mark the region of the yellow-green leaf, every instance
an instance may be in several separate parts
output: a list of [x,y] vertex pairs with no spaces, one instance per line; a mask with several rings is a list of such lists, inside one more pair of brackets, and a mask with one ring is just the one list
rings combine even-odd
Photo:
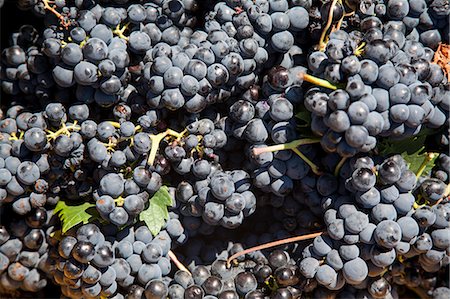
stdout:
[[59,200],[54,210],[54,214],[58,216],[61,221],[62,225],[62,233],[65,233],[73,227],[77,226],[79,224],[86,224],[93,221],[94,219],[98,219],[100,218],[95,208],[95,204],[85,202],[81,204],[75,204],[67,203],[63,200]]
[[415,173],[421,175],[422,173],[427,174],[434,166],[435,161],[439,155],[436,153],[430,153],[424,152],[424,147],[414,153],[410,154],[406,153],[407,152],[402,153],[402,156],[408,164],[410,170]]
[[407,163],[411,171],[417,174],[427,173],[434,167],[434,162],[438,155],[434,155],[426,150],[426,140],[428,131],[424,130],[418,135],[413,137],[398,141],[392,141],[388,139],[385,139],[381,141],[379,146],[380,154],[386,156],[394,154],[401,154]]
[[166,186],[162,186],[153,196],[149,201],[148,208],[139,214],[139,220],[144,222],[147,226],[153,235],[156,236],[164,225],[165,221],[169,219],[168,207],[172,205],[172,199],[170,195]]
[[388,138],[382,139],[379,143],[378,147],[380,155],[403,154],[401,153],[413,154],[423,149],[425,145],[427,136],[431,134],[430,130],[424,128],[418,135],[408,138],[396,141],[394,141]]

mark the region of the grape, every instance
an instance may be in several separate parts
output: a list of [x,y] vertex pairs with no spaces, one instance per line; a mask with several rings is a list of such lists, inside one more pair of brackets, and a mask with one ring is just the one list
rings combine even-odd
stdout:
[[379,267],[386,267],[390,265],[394,262],[396,256],[396,252],[395,249],[387,250],[388,251],[381,250],[375,246],[371,248],[371,256],[372,254],[371,260],[373,264]]
[[376,177],[372,170],[371,170],[367,168],[361,168],[356,170],[355,170],[352,175],[352,186],[358,190],[359,191],[363,191],[363,192],[368,190],[374,186],[376,182]]
[[158,280],[151,280],[146,287],[144,292],[145,296],[146,299],[159,299],[166,298],[168,291],[168,289],[166,285],[162,282]]
[[450,243],[449,241],[448,234],[448,229],[437,229],[431,233],[431,236],[433,240],[433,244],[438,248],[444,249],[448,247]]
[[211,180],[211,190],[213,195],[220,200],[224,200],[230,196],[232,195],[235,190],[234,184],[231,179],[225,176],[214,176]]
[[349,117],[352,124],[362,124],[366,120],[369,113],[369,109],[365,103],[358,101],[351,103],[350,105],[347,112]]
[[146,261],[152,263],[154,263],[158,261],[158,260],[162,255],[162,249],[158,244],[154,244],[150,243],[143,249],[142,254],[142,258]]
[[124,188],[123,179],[117,174],[111,173],[106,175],[101,179],[100,184],[100,190],[103,194],[113,196],[111,197],[115,198],[119,196],[123,193]]
[[357,284],[361,282],[367,277],[368,273],[368,268],[366,263],[362,259],[358,257],[358,258],[352,260],[345,263],[342,271],[345,279],[348,283],[353,284]]
[[315,275],[316,280],[321,284],[325,286],[329,286],[335,283],[335,281],[337,278],[337,274],[335,270],[331,267],[327,265],[321,265],[318,269]]
[[124,207],[124,209],[131,215],[136,215],[143,211],[144,209],[144,202],[139,196],[135,195],[130,195],[125,198]]
[[327,254],[326,259],[326,263],[330,266],[335,270],[337,271],[343,268],[343,262],[337,250],[333,249]]
[[313,244],[313,248],[314,252],[320,256],[324,256],[328,254],[332,249],[332,242],[329,238],[318,236],[320,237],[315,238]]
[[39,169],[35,163],[31,162],[23,162],[18,166],[17,170],[17,174],[16,175],[20,182],[26,185],[30,185],[34,183],[40,177],[40,173]]
[[345,227],[349,232],[354,233],[359,233],[366,228],[366,227],[369,223],[369,220],[367,215],[361,212],[352,213],[349,217],[345,218]]
[[374,232],[374,237],[377,244],[386,248],[393,248],[401,239],[401,227],[395,222],[391,220],[382,220],[377,226]]
[[242,272],[237,275],[235,279],[236,291],[241,294],[245,294],[256,289],[257,285],[257,283],[256,279],[252,273],[246,272]]
[[27,276],[29,272],[28,268],[24,267],[24,266],[17,262],[9,265],[8,270],[8,274],[13,280],[20,281],[24,280],[26,276]]
[[95,249],[91,242],[80,241],[78,242],[77,242],[73,249],[72,254],[72,255],[75,259],[81,263],[86,263],[93,259],[95,255]]
[[85,283],[92,284],[94,284],[99,281],[102,275],[102,274],[99,270],[94,267],[90,265],[83,271],[82,279]]
[[47,143],[47,140],[45,134],[43,130],[39,128],[31,128],[25,132],[24,138],[25,144],[29,150],[34,151],[42,151]]

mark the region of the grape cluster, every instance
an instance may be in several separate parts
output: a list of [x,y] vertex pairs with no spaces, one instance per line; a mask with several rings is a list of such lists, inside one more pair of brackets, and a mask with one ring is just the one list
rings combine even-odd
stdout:
[[257,286],[257,282],[255,277],[252,273],[248,272],[243,269],[236,268],[232,271],[226,269],[224,261],[216,260],[209,269],[204,266],[197,266],[192,271],[192,276],[183,271],[177,271],[174,275],[174,277],[167,290],[168,298],[199,297],[203,297],[214,296],[218,298],[238,298],[246,295],[250,296],[254,294]]
[[[447,120],[448,105],[445,100],[448,93],[444,85],[447,80],[442,70],[436,62],[435,55],[440,37],[440,31],[426,26],[426,19],[442,18],[431,13],[435,17],[430,17],[425,2],[409,6],[408,1],[390,1],[384,8],[384,12],[370,17],[370,11],[361,15],[360,28],[350,32],[340,30],[331,33],[324,51],[315,51],[308,56],[308,67],[316,74],[321,75],[331,83],[346,85],[330,93],[316,88],[309,89],[305,97],[305,107],[311,112],[317,125],[312,128],[316,134],[322,136],[322,147],[329,152],[337,152],[342,156],[351,156],[358,152],[368,152],[376,146],[376,137],[382,136],[399,139],[418,134],[423,125],[430,128],[437,128],[443,125]],[[387,23],[382,21],[386,16],[392,17]],[[395,10],[399,7],[403,8],[401,13]],[[392,18],[397,12],[399,16]]]
[[29,112],[21,106],[15,106],[8,110],[5,117],[1,122],[1,129],[2,139],[0,144],[2,181],[1,183],[2,203],[11,203],[14,212],[23,216],[34,208],[44,207],[46,204],[53,205],[58,201],[53,196],[65,184],[66,178],[63,177],[64,169],[74,168],[82,162],[84,146],[81,135],[76,132],[79,128],[75,121],[68,120],[63,106],[57,103],[47,105],[45,111],[34,113]]
[[434,169],[433,170],[433,177],[434,177],[442,181],[447,184],[449,183],[449,174],[450,158],[447,154],[443,153],[438,155],[440,156],[437,159],[436,165]]
[[[305,248],[300,264],[300,271],[305,277],[317,280],[318,284],[331,290],[340,290],[345,284],[358,285],[366,281],[368,277],[377,277],[394,264],[398,255],[408,259],[424,253],[422,259],[425,271],[430,272],[438,271],[442,265],[449,239],[443,235],[448,234],[448,222],[442,218],[447,214],[445,205],[426,206],[415,208],[415,198],[412,192],[416,187],[416,176],[407,167],[403,158],[397,155],[381,161],[377,165],[371,158],[363,157],[351,160],[340,172],[345,189],[339,192],[337,184],[334,188],[336,193],[323,198],[322,205],[325,209],[324,218],[328,234],[316,237],[313,242]],[[422,193],[429,198],[438,195],[427,189],[430,180],[425,180],[419,188]],[[435,231],[434,237],[426,232],[427,227],[432,227],[431,231]]]
[[218,153],[227,143],[227,136],[224,131],[219,128],[213,121],[207,118],[204,118],[199,120],[195,120],[187,125],[185,135],[167,145],[164,149],[164,155],[170,163],[172,169],[180,175],[191,175],[199,181],[203,180],[213,174],[213,172],[220,169]]
[[[40,36],[32,26],[23,26],[14,41],[14,45],[4,50],[5,79],[2,83],[3,89],[7,94],[33,96],[45,102],[56,96],[68,101],[72,95],[80,102],[89,103],[94,102],[103,107],[109,107],[128,97],[137,88],[132,85],[128,87],[128,82],[133,74],[128,67],[133,67],[151,53],[146,53],[157,44],[163,47],[179,43],[186,44],[192,31],[189,26],[193,26],[196,21],[192,13],[198,5],[193,1],[170,0],[163,3],[132,4],[127,7],[102,6],[92,1],[88,3],[74,3],[68,8],[64,0],[60,6],[52,7],[47,0],[43,0],[33,6],[44,12],[52,11],[58,18],[53,19],[50,26]],[[126,30],[130,35],[123,35]]]
[[186,44],[175,47],[170,43],[162,43],[155,45],[142,69],[140,83],[138,88],[139,92],[151,108],[166,108],[170,110],[177,110],[183,107],[189,112],[194,113],[202,111],[206,106],[229,99],[231,95],[245,90],[257,81],[257,73],[268,60],[268,52],[263,48],[264,40],[257,35],[246,12],[235,13],[236,5],[223,2],[219,2],[207,16],[205,23],[205,30],[197,30],[191,33]]
[[[403,51],[391,49],[391,53],[404,53],[403,59],[393,57],[389,60],[377,61],[375,57],[386,57],[377,52],[370,52],[384,50],[389,54],[389,41],[395,47],[399,47],[388,35],[385,40],[376,39],[366,45],[364,55],[366,59],[362,60],[351,54],[354,50],[350,49],[350,56],[336,57],[329,56],[343,46],[337,46],[349,37],[345,36],[329,40],[335,41],[336,45],[329,43],[325,52],[315,52],[319,55],[309,55],[310,65],[313,61],[318,65],[317,73],[325,67],[324,72],[328,79],[335,82],[344,80],[340,74],[347,74],[348,78],[345,89],[338,89],[328,94],[316,88],[309,90],[305,97],[305,107],[314,114],[317,124],[315,133],[322,137],[322,146],[328,152],[337,152],[342,156],[352,156],[358,152],[367,152],[375,148],[377,137],[382,136],[399,139],[419,134],[423,125],[432,128],[441,127],[446,121],[446,105],[440,105],[442,98],[438,95],[442,92],[438,85],[445,79],[439,65],[429,62],[433,54],[428,59],[418,55],[419,51],[425,55],[424,47],[416,42],[410,40],[404,41]],[[326,63],[340,58],[343,63]],[[407,52],[412,48],[418,48],[413,53]],[[333,79],[334,74],[327,71],[334,71],[337,77]],[[402,31],[392,29],[401,35]],[[344,68],[354,68],[349,70]]]
[[296,42],[302,44],[301,38],[304,38],[304,29],[308,27],[309,21],[308,7],[310,3],[299,1],[242,1],[242,9],[248,14],[253,26],[262,39],[266,40],[266,44],[269,53],[274,53],[278,52],[285,53],[291,50]]
[[50,275],[54,268],[54,262],[49,253],[49,248],[54,245],[50,239],[48,239],[48,234],[54,231],[50,217],[52,213],[42,208],[36,208],[29,212],[24,216],[9,217],[4,213],[1,218],[9,218],[12,222],[7,226],[0,226],[0,292],[10,294],[14,294],[18,291],[37,293],[45,288],[49,282],[46,277]]
[[172,246],[172,240],[177,241],[183,234],[183,228],[177,219],[173,218],[168,221],[166,228],[154,237],[146,226],[132,226],[118,232],[114,227],[106,227],[102,230],[97,224],[87,224],[80,227],[77,231],[62,238],[57,245],[56,260],[56,271],[53,278],[57,284],[62,286],[62,293],[69,298],[76,298],[81,296],[92,297],[104,296],[109,298],[116,296],[123,292],[128,293],[147,286],[151,281],[161,279],[169,274],[171,270],[171,265],[168,255],[169,251]]
[[179,183],[175,191],[175,197],[179,205],[180,214],[188,218],[183,220],[185,223],[189,223],[188,228],[192,235],[195,235],[198,228],[203,234],[211,234],[214,230],[214,226],[220,225],[229,229],[233,229],[241,225],[245,217],[251,216],[256,208],[256,197],[250,189],[251,183],[249,174],[242,170],[236,170],[229,172],[218,169],[208,174],[207,174],[203,180],[198,180],[193,183],[187,181],[183,181]]

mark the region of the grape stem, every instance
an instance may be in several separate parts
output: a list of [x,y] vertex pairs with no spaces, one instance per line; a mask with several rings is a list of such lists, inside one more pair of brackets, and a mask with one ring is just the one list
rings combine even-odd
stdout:
[[347,17],[351,16],[355,14],[355,11],[351,11],[351,12],[343,14],[343,15],[336,25],[332,28],[332,32],[334,32],[338,30],[340,30],[340,29],[342,25],[342,23],[345,17]]
[[158,151],[160,142],[168,135],[167,131],[165,132],[160,133],[156,135],[154,135],[150,134],[149,136],[151,140],[152,144],[151,143],[151,148],[148,159],[147,161],[148,165],[153,165],[154,161],[156,157],[157,151]]
[[318,166],[316,165],[307,157],[297,148],[293,148],[292,151],[300,157],[303,161],[309,165],[314,174],[319,175],[319,176],[323,174],[324,173],[320,171]]
[[192,275],[190,271],[180,262],[173,251],[169,250],[168,254],[169,256],[169,257],[177,267],[178,269],[186,272]]
[[116,28],[113,31],[113,33],[117,35],[118,37],[127,41],[130,39],[124,35],[124,31],[128,28],[129,24],[130,23],[126,23],[121,29],[119,23]]
[[115,128],[120,129],[121,125],[119,122],[109,121],[110,124]]
[[450,185],[449,183],[446,187],[445,191],[444,192],[444,196],[438,200],[435,204],[436,205],[440,204],[443,200],[449,196],[450,192]]
[[318,143],[321,141],[318,139],[299,139],[288,143],[282,144],[278,144],[276,145],[263,147],[253,148],[253,154],[255,155],[259,155],[263,153],[269,152],[273,152],[282,150],[286,150],[296,148],[299,146],[304,145]]
[[334,90],[338,89],[338,87],[337,86],[332,84],[326,80],[304,73],[299,73],[298,77],[302,80],[318,86]]
[[348,158],[346,157],[342,157],[341,159],[335,168],[334,174],[336,177],[340,175],[339,174],[340,170],[345,163]]
[[17,136],[16,132],[13,132],[9,135],[12,137],[9,137],[10,142],[11,141],[15,140],[19,140],[23,139],[24,133],[22,130],[17,138]]
[[333,16],[334,12],[333,11],[335,6],[338,1],[339,0],[333,0],[333,2],[331,4],[328,16],[328,19],[326,24],[322,31],[319,42],[319,50],[324,52],[326,45],[325,41],[326,35],[331,25],[333,20]]
[[289,238],[279,240],[267,243],[246,249],[236,253],[227,259],[227,268],[230,268],[231,264],[231,261],[243,255],[251,253],[257,251],[262,250],[281,245],[312,239],[326,233],[326,232],[321,231],[323,232],[318,232],[305,235],[297,236]]
[[415,293],[420,299],[430,299],[430,295],[429,297],[424,290],[420,288],[411,287],[406,285],[408,289],[409,289]]
[[108,151],[113,152],[115,151],[115,147],[117,146],[117,142],[115,142],[111,139],[113,138],[111,136],[108,140],[108,143],[105,143],[101,142],[106,148]]
[[150,138],[152,143],[151,146],[150,152],[147,160],[147,164],[149,165],[153,165],[155,159],[161,142],[164,138],[168,136],[172,136],[178,139],[180,139],[184,136],[187,131],[188,130],[185,130],[180,133],[177,132],[171,129],[167,129],[166,131],[158,134],[157,135],[149,134],[149,138]]
[[255,148],[254,147],[252,151],[253,155],[259,155],[263,153],[269,152],[273,152],[283,150],[291,150],[299,156],[304,162],[308,164],[313,172],[317,175],[321,175],[323,173],[319,169],[317,165],[316,165],[300,151],[297,147],[303,145],[317,143],[321,141],[318,139],[299,139],[285,144],[279,144],[271,146],[261,147]]
[[114,199],[114,201],[117,205],[118,206],[123,206],[125,201],[125,199],[121,196],[117,197],[119,198]]
[[431,161],[436,157],[436,154],[434,153],[427,153],[422,163],[416,173],[416,177],[418,178],[422,175],[428,164]]
[[360,56],[362,55],[364,51],[364,47],[366,46],[366,42],[362,42],[359,46],[358,44],[358,47],[355,49],[354,54],[359,57]]
[[72,24],[68,21],[67,21],[65,17],[60,13],[52,6],[49,5],[50,1],[46,0],[42,0],[43,4],[44,4],[44,8],[54,14],[60,21],[61,25],[67,29]]
[[63,134],[65,134],[68,136],[70,136],[70,132],[73,131],[78,131],[81,129],[80,126],[77,125],[77,121],[73,121],[75,122],[71,125],[67,126],[66,125],[63,121],[62,123],[62,127],[58,130],[55,132],[49,131],[51,130],[46,130],[47,134],[48,134],[47,137],[49,140],[55,139],[59,136]]

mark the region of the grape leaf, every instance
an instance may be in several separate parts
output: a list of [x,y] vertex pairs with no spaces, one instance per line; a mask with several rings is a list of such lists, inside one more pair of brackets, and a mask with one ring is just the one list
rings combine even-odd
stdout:
[[434,162],[438,155],[426,151],[426,139],[429,132],[424,130],[418,135],[413,137],[398,141],[394,141],[385,139],[381,141],[379,146],[380,154],[385,156],[395,154],[401,154],[407,163],[409,167],[409,169],[415,173],[418,173],[421,168],[422,164],[424,164],[424,169],[419,172],[422,173],[426,173],[430,171],[434,166]]
[[153,235],[156,236],[164,225],[165,221],[169,219],[168,207],[172,205],[172,200],[166,186],[162,186],[153,196],[149,201],[149,205],[148,208],[141,212],[139,216],[139,221],[144,221],[147,226]]
[[305,109],[301,109],[296,115],[296,118],[298,118],[300,123],[298,126],[301,127],[309,127],[311,124],[311,113]]
[[381,141],[379,146],[380,154],[385,156],[393,154],[401,154],[406,153],[411,155],[423,150],[425,144],[426,134],[420,134],[420,135],[405,139],[397,141],[395,141],[384,139]]
[[301,136],[306,137],[310,137],[314,136],[314,135],[311,130],[311,113],[302,105],[300,105],[298,111],[295,116],[298,119],[297,124],[297,130],[300,134]]
[[[415,152],[416,153],[409,154],[406,152],[402,153],[402,156],[408,164],[410,170],[415,173],[418,174],[420,169],[420,174],[425,173],[425,174],[429,172],[434,166],[435,160],[437,159],[438,155],[437,153],[429,153],[425,152],[425,147],[422,147],[422,148]],[[423,164],[423,170],[421,170],[422,166]]]
[[54,210],[54,214],[58,216],[62,223],[62,232],[63,234],[73,227],[77,226],[79,224],[86,224],[90,222],[95,219],[99,219],[100,218],[95,208],[95,204],[90,203],[86,202],[77,205],[69,204],[62,200],[59,200]]

